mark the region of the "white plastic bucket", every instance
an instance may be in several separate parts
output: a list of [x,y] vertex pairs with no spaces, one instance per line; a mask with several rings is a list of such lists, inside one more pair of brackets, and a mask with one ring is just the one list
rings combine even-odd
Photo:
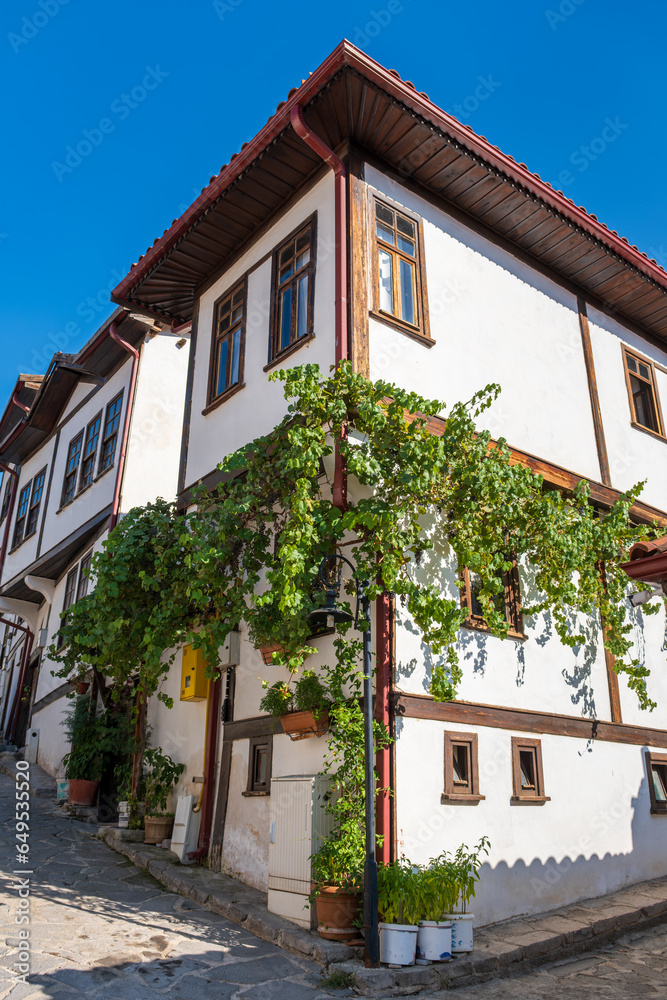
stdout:
[[449,961],[452,957],[452,921],[425,921],[419,921],[417,943],[417,958],[432,961]]
[[468,913],[463,914],[448,914],[446,918],[452,920],[452,953],[472,952],[473,948],[473,915]]
[[415,965],[418,926],[379,923],[380,959],[382,963],[394,965]]
[[130,811],[130,807],[128,801],[122,801],[118,803],[118,827],[127,829],[129,827]]

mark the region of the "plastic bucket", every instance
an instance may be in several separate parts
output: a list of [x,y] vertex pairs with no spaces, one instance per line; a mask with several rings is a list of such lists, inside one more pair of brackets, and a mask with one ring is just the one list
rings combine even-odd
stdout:
[[415,965],[418,926],[379,923],[380,960],[382,963],[396,965]]
[[452,921],[452,953],[458,953],[471,952],[473,949],[473,915],[468,913],[463,914],[448,914],[446,917]]
[[419,921],[417,943],[417,958],[433,961],[449,961],[452,957],[452,921],[425,921]]
[[130,804],[126,801],[122,801],[118,803],[118,824],[119,828],[129,828],[130,810]]

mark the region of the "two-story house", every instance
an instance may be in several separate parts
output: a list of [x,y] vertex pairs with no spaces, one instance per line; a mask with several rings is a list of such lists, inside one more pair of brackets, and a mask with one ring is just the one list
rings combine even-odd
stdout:
[[[494,437],[506,437],[516,458],[565,491],[584,478],[601,508],[638,480],[648,480],[632,516],[644,521],[667,519],[667,440],[662,402],[667,398],[667,275],[655,262],[535,174],[446,113],[409,83],[344,42],[279,105],[263,129],[222,168],[188,210],[151,247],[113,292],[115,303],[193,326],[178,493],[184,509],[197,482],[215,482],[217,461],[280,421],[285,407],[280,385],[267,380],[274,369],[314,361],[324,370],[348,357],[355,370],[452,403],[495,381],[503,394],[483,420]],[[667,872],[667,817],[655,800],[667,748],[667,686],[662,653],[664,614],[649,619],[632,610],[635,640],[652,671],[649,691],[660,707],[653,715],[641,710],[603,648],[599,623],[591,622],[586,648],[564,648],[545,616],[531,621],[521,615],[520,591],[531,584],[522,566],[506,595],[511,636],[503,641],[487,634],[475,600],[475,579],[467,581],[469,618],[459,637],[465,675],[458,701],[437,704],[427,693],[431,664],[419,634],[388,595],[377,605],[373,622],[378,671],[376,711],[392,728],[396,743],[378,758],[380,777],[394,792],[377,803],[383,859],[404,853],[417,863],[488,834],[492,847],[474,906],[478,923],[550,908]],[[235,873],[253,885],[273,889],[271,782],[280,776],[316,774],[322,762],[322,740],[291,742],[259,708],[264,665],[242,632],[240,664],[222,677],[205,735],[205,706],[179,701],[180,659],[165,686],[177,702],[171,712],[156,704],[149,710],[155,738],[176,740],[184,760],[203,754],[206,739],[211,867]],[[276,910],[302,920],[303,889],[291,905],[285,893],[273,897]],[[442,585],[455,594],[458,568],[443,555]],[[332,655],[325,639],[319,655]]]
[[62,756],[68,748],[61,724],[71,686],[52,676],[53,665],[44,653],[59,626],[61,613],[88,591],[90,559],[125,511],[159,497],[172,498],[176,488],[190,334],[117,309],[76,355],[55,354],[45,376],[21,376],[0,421],[0,466],[4,473],[0,527],[0,622],[4,622],[5,640],[2,733],[6,740],[23,746],[27,727],[38,734],[38,763],[52,774],[60,774]]

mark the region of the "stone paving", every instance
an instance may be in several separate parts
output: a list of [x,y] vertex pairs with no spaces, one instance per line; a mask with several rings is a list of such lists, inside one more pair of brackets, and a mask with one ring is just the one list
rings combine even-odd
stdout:
[[[169,890],[92,836],[90,826],[57,816],[54,804],[40,797],[31,799],[29,866],[16,863],[14,780],[0,773],[0,865],[3,873],[0,895],[0,1000],[77,1000],[156,1000],[161,997],[185,1000],[311,1000],[354,995],[349,989],[330,991],[321,987],[323,973],[317,964],[290,954]],[[30,878],[30,982],[16,982],[13,965],[17,961],[21,926],[14,923],[19,911],[18,879]]]

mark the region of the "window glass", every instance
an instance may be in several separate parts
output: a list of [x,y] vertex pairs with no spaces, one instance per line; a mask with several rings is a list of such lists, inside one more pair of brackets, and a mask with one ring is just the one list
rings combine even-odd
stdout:
[[209,398],[209,403],[221,396],[240,383],[242,376],[242,368],[245,328],[246,278],[224,297],[217,306],[214,333],[215,342],[213,351],[214,367],[211,377],[211,388]]
[[378,274],[376,307],[382,312],[390,314],[413,329],[420,326],[420,314],[426,316],[425,309],[420,300],[418,261],[418,226],[416,222],[376,201],[375,206],[375,230]]
[[274,260],[274,306],[271,341],[270,361],[313,332],[313,279],[315,259],[314,224],[310,223],[276,252]]
[[33,482],[30,508],[27,520],[25,533],[26,537],[34,533],[37,527],[40,505],[42,496],[46,470],[44,468],[35,478]]
[[115,456],[118,432],[120,421],[122,402],[122,393],[121,393],[109,403],[106,410],[100,459],[100,473],[113,465]]
[[76,491],[78,471],[83,441],[83,430],[71,441],[68,450],[61,505],[68,503],[74,498]]

